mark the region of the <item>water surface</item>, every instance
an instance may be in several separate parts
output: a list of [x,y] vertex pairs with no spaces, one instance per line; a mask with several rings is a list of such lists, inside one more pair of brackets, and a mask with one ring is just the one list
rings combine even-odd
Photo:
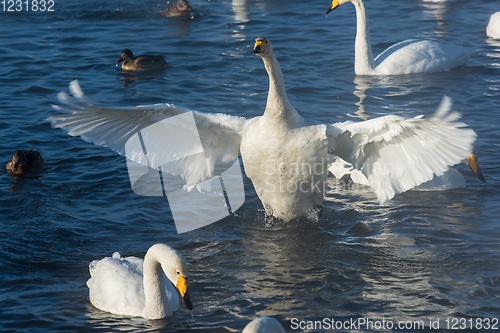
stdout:
[[[290,331],[293,319],[306,320],[365,318],[392,321],[425,321],[450,318],[500,318],[500,262],[499,201],[500,42],[487,38],[484,31],[490,15],[499,9],[497,0],[399,1],[366,0],[374,55],[394,43],[409,38],[426,38],[481,50],[464,66],[445,73],[384,77],[355,77],[353,67],[355,23],[355,8],[349,3],[324,16],[330,1],[189,1],[198,12],[192,20],[165,19],[158,13],[166,4],[155,1],[65,1],[56,1],[53,12],[1,12],[0,160],[3,168],[15,149],[39,148],[46,161],[46,171],[19,179],[0,172],[0,330],[7,332],[144,331],[181,332],[238,332],[255,316],[273,315]],[[131,189],[124,158],[107,149],[90,144],[52,128],[45,119],[56,112],[49,106],[57,102],[57,93],[68,89],[69,82],[77,78],[87,95],[100,104],[124,106],[170,102],[204,112],[221,112],[248,117],[261,115],[266,104],[268,80],[261,58],[251,54],[255,37],[269,36],[282,68],[290,101],[304,117],[323,122],[354,120],[394,113],[410,117],[431,114],[445,94],[451,97],[464,119],[478,134],[476,147],[487,183],[479,182],[465,165],[456,166],[468,182],[466,188],[436,192],[407,192],[380,206],[371,192],[364,188],[346,189],[333,181],[320,215],[284,223],[266,218],[250,181],[245,179],[246,202],[237,213],[207,227],[181,235],[177,234],[166,198],[137,196]],[[161,241],[181,251],[189,263],[193,311],[182,308],[170,319],[147,321],[112,315],[95,309],[88,300],[88,263],[115,252],[142,257],[150,245]],[[114,64],[125,47],[137,54],[163,54],[172,67],[154,74],[125,73]]]

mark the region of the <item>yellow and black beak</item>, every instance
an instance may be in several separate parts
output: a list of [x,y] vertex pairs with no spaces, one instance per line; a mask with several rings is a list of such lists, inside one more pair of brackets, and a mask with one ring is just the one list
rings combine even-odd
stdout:
[[328,14],[335,9],[340,5],[339,2],[339,0],[333,0],[331,5],[327,11],[326,10],[326,14]]
[[468,165],[470,168],[477,176],[481,181],[486,182],[486,180],[481,171],[478,160],[474,153],[471,153],[469,156]]
[[254,49],[252,52],[252,53],[257,54],[261,54],[265,52],[265,48],[266,44],[265,40],[261,40],[259,39],[255,41]]
[[188,279],[179,274],[179,276],[176,287],[179,291],[187,308],[187,309],[192,310],[193,306],[190,299],[188,290],[188,286],[189,284]]

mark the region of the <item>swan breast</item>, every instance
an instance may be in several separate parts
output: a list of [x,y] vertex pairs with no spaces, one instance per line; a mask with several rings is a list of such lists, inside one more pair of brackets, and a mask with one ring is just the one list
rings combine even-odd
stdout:
[[246,174],[251,179],[255,189],[265,208],[267,213],[287,221],[295,217],[305,214],[308,209],[320,206],[323,199],[327,173],[328,157],[326,133],[325,125],[307,126],[290,129],[283,128],[269,124],[265,118],[261,117],[248,124],[241,142],[241,154]]

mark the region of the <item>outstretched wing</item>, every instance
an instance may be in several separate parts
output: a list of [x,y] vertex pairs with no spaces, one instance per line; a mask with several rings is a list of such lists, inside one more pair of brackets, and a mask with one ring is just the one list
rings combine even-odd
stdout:
[[[246,122],[246,118],[221,114],[205,114],[178,107],[171,104],[158,104],[124,108],[103,107],[93,102],[85,96],[76,80],[69,83],[72,96],[62,91],[58,96],[62,105],[52,105],[55,109],[66,113],[49,117],[53,127],[65,129],[71,136],[80,136],[86,141],[102,146],[108,147],[135,162],[156,169],[162,167],[162,171],[179,176],[186,180],[186,186],[191,187],[203,181],[212,175],[217,161],[230,162],[238,157],[242,131]],[[189,124],[196,124],[194,128]]]
[[395,194],[403,192],[432,179],[435,175],[440,176],[451,166],[456,164],[468,156],[473,149],[476,133],[465,124],[457,121],[461,116],[456,112],[451,112],[451,98],[445,97],[436,112],[429,118],[418,117],[412,118],[405,118],[395,115],[390,115],[362,122],[355,123],[351,122],[336,123],[328,126],[327,131],[330,152],[350,163],[364,174],[377,196],[378,201],[382,203],[392,198]]

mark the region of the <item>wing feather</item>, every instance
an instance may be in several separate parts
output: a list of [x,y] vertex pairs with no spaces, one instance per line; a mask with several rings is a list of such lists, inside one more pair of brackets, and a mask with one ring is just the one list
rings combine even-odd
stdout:
[[473,151],[473,144],[476,138],[476,133],[465,124],[458,121],[461,116],[456,112],[451,112],[451,98],[445,97],[434,114],[428,118],[417,117],[411,118],[405,118],[395,115],[391,115],[356,123],[351,122],[337,123],[328,126],[327,133],[331,152],[351,164],[365,175],[370,185],[376,194],[379,202],[382,203],[392,198],[395,194],[403,192],[443,174],[449,167],[458,163]]
[[[102,146],[108,147],[135,162],[142,164],[148,163],[149,167],[159,169],[165,157],[164,149],[178,159],[162,169],[186,179],[187,185],[193,186],[211,176],[217,162],[230,162],[238,157],[242,132],[246,122],[246,118],[221,114],[205,114],[168,104],[140,105],[142,106],[117,108],[100,106],[85,96],[77,80],[70,82],[70,91],[72,96],[64,92],[59,93],[58,97],[62,105],[52,105],[57,110],[65,113],[53,115],[48,119],[53,127],[65,130],[72,136],[80,136],[86,141]],[[173,117],[185,114],[192,111],[194,120],[201,144],[204,150],[203,161],[207,160],[202,166],[193,164],[200,162],[200,155],[192,158],[182,155],[182,151],[188,144],[178,137],[172,139],[172,135],[161,130],[166,128],[149,126]],[[147,159],[142,151],[126,151],[127,142],[139,133],[147,133],[143,130],[148,129],[148,144]],[[178,126],[182,126],[181,122],[177,121]]]

